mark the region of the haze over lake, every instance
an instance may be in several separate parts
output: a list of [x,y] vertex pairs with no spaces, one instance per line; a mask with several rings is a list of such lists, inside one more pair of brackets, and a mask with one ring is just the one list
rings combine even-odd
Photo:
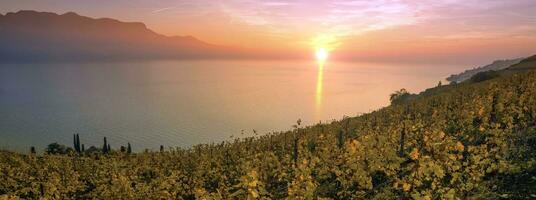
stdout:
[[134,150],[139,151],[145,148],[156,149],[161,145],[187,147],[201,143],[218,142],[235,137],[253,136],[253,128],[260,134],[288,130],[300,117],[306,125],[340,118],[345,115],[352,116],[388,105],[390,93],[403,87],[414,93],[434,86],[450,74],[460,71],[462,66],[439,66],[435,64],[418,64],[340,63],[329,62],[324,64],[322,78],[318,78],[319,68],[317,62],[287,61],[163,61],[157,62],[74,64],[0,64],[0,148],[24,151],[35,145],[41,151],[48,143],[57,142],[71,145],[73,133],[78,133],[86,147],[102,145],[102,138],[106,136],[114,149],[131,142]]

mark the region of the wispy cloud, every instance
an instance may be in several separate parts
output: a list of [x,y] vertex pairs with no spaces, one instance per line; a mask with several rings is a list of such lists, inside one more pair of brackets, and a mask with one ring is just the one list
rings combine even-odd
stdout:
[[231,24],[256,27],[256,34],[260,36],[289,39],[294,38],[304,44],[311,40],[324,37],[348,38],[355,37],[377,31],[393,29],[400,27],[415,27],[423,30],[421,37],[432,39],[489,38],[526,35],[533,31],[527,24],[532,26],[536,21],[536,2],[532,0],[500,1],[494,0],[375,0],[317,0],[313,1],[307,0],[222,0],[218,1],[192,0],[185,0],[171,6],[155,9],[152,13],[159,13],[174,10],[193,12],[219,12],[224,14]]
[[343,0],[329,1],[266,1],[243,0],[239,1],[229,1],[221,2],[220,7],[225,14],[229,16],[234,23],[242,23],[246,25],[257,26],[266,26],[265,32],[285,32],[291,35],[294,34],[302,36],[304,32],[311,37],[322,37],[328,35],[339,37],[346,37],[352,35],[357,35],[369,31],[389,28],[392,27],[417,23],[422,17],[418,15],[419,10],[402,1],[390,1],[386,0],[372,1]]
[[277,7],[282,6],[286,6],[293,5],[296,3],[287,2],[275,1],[271,1],[269,2],[263,2],[262,5],[267,6]]
[[153,14],[162,12],[175,9],[177,7],[164,7],[166,8],[162,8],[155,10],[154,10],[150,13],[154,13]]
[[[316,38],[360,38],[382,36],[381,40],[386,40],[390,37],[402,40],[414,41],[418,38],[441,40],[468,38],[478,38],[535,37],[536,29],[536,0],[530,0],[332,0],[200,0],[108,1],[98,4],[67,0],[55,0],[62,3],[54,4],[39,0],[28,0],[23,3],[16,1],[3,3],[0,11],[7,12],[31,7],[35,9],[61,12],[70,11],[113,17],[120,19],[146,22],[150,26],[169,35],[180,34],[202,35],[206,38],[215,38],[216,42],[225,41],[232,44],[237,39],[233,37],[238,34],[246,35],[251,45],[257,45],[257,41],[270,39],[279,40],[281,44],[293,43],[306,44]],[[227,34],[211,33],[214,29]],[[404,36],[400,36],[399,30],[407,32]]]

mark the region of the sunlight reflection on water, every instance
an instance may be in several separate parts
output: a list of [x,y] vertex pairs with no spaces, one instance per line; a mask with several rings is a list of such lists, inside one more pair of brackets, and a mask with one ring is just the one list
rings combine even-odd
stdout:
[[321,115],[322,117],[322,100],[323,80],[323,76],[324,66],[325,62],[321,60],[322,61],[318,61],[318,71],[316,88],[315,103],[315,120],[322,120]]

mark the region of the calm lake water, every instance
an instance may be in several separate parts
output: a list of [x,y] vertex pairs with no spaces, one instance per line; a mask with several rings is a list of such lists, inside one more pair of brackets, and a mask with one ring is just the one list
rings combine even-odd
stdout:
[[229,139],[231,135],[238,137],[251,136],[254,128],[260,134],[275,131],[289,130],[299,117],[306,125],[341,118],[345,115],[352,116],[388,105],[390,93],[403,87],[412,92],[419,92],[435,85],[450,74],[461,71],[460,66],[382,64],[374,63],[325,63],[320,74],[318,64],[314,62],[281,61],[163,61],[159,62],[92,64],[50,64],[0,65],[0,148],[26,152],[31,145],[42,151],[48,143],[57,142],[72,146],[72,134],[79,133],[83,144],[87,147],[102,145],[102,137],[107,137],[113,149],[130,142],[137,151],[147,148],[158,149],[159,145],[188,147],[200,143],[216,142]]

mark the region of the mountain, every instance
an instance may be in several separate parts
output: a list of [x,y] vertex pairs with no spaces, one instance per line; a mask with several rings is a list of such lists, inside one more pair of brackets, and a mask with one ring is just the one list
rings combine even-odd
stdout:
[[31,11],[21,11],[0,16],[0,62],[37,61],[83,61],[106,60],[143,59],[192,59],[209,57],[213,58],[235,56],[241,55],[236,49],[208,44],[190,36],[178,36],[170,37],[158,34],[146,27],[143,23],[135,22],[124,22],[107,18],[96,19],[79,15],[72,12],[59,15],[54,13]]
[[469,79],[474,75],[480,72],[483,72],[493,70],[495,71],[505,69],[511,66],[520,62],[524,58],[516,58],[518,59],[502,60],[497,60],[492,63],[491,64],[479,67],[469,70],[467,70],[461,73],[449,76],[447,79],[448,81],[453,82],[459,83],[461,82]]

